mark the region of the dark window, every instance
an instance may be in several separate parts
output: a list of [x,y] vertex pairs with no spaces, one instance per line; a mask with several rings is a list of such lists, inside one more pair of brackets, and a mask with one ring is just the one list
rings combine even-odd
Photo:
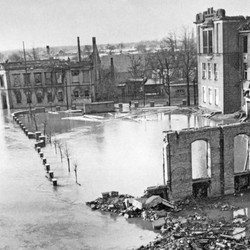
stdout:
[[205,30],[207,31],[203,31],[203,52],[204,54],[208,54],[213,52],[213,35],[212,30],[207,30],[209,31]]
[[53,101],[52,98],[52,93],[50,92],[48,92],[47,95],[48,102],[52,102]]
[[26,73],[22,74],[24,75],[24,84],[26,85],[30,85],[30,73]]
[[72,76],[78,76],[79,74],[79,70],[72,70],[71,72]]
[[38,103],[42,103],[43,101],[43,96],[41,92],[39,92],[41,91],[37,92],[37,101]]
[[22,100],[21,92],[18,90],[15,91],[15,92],[17,104],[21,104]]
[[29,90],[27,93],[27,103],[30,104],[32,103],[32,98],[31,93]]
[[248,79],[247,75],[247,71],[248,67],[247,63],[244,63],[243,66],[243,79],[246,80]]
[[243,36],[243,53],[247,53],[248,51],[248,37],[247,36]]
[[209,43],[209,53],[212,53],[213,51],[213,43],[212,30],[209,30],[208,33],[208,37],[209,41],[208,39]]
[[3,75],[0,75],[0,86],[3,87],[4,87],[4,82]]
[[57,98],[59,102],[63,102],[63,92],[62,91],[58,91],[57,96]]
[[79,90],[75,90],[74,93],[74,97],[78,98],[80,95],[79,94]]
[[208,35],[207,31],[203,31],[203,53],[206,54],[208,53],[208,41],[207,37]]
[[84,93],[85,96],[89,96],[89,90],[85,90]]
[[41,73],[34,73],[35,83],[36,84],[40,84],[42,82],[41,77]]

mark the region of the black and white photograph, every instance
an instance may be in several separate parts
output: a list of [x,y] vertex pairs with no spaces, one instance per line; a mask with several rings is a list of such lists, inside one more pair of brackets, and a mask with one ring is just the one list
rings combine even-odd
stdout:
[[35,0],[0,0],[1,11],[0,64],[0,250],[204,250],[250,250],[250,26],[250,0]]

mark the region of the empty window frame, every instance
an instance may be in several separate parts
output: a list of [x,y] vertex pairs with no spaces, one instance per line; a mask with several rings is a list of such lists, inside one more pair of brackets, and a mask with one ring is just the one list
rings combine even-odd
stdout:
[[248,53],[248,37],[247,36],[243,36],[242,38],[243,44],[243,53]]
[[219,64],[215,63],[214,63],[213,67],[214,65],[213,70],[214,76],[214,80],[218,80],[218,65]]
[[204,85],[202,88],[202,99],[203,103],[206,103],[206,88]]
[[213,52],[213,31],[211,30],[204,30],[203,33],[203,53],[205,54],[209,54]]
[[212,104],[213,100],[213,95],[212,97],[213,92],[212,94],[212,88],[208,88],[209,104]]
[[202,63],[202,79],[206,79],[206,63]]
[[215,99],[215,105],[218,106],[219,104],[219,89],[217,88],[214,89]]
[[248,77],[247,73],[248,67],[247,63],[243,63],[243,79],[246,80],[248,79]]
[[208,79],[211,80],[212,78],[212,72],[211,63],[208,63]]

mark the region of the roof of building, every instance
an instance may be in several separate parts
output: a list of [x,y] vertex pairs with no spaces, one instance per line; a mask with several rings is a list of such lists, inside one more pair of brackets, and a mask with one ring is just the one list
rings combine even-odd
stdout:
[[110,68],[111,64],[111,58],[113,58],[113,62],[115,70],[115,71],[120,73],[123,72],[129,72],[129,67],[131,67],[131,58],[137,59],[141,59],[142,64],[145,63],[145,55],[143,54],[135,54],[131,55],[127,54],[120,54],[118,55],[110,55],[102,56],[101,59],[101,64],[104,69],[109,68]]
[[50,69],[48,68],[58,69],[75,68],[80,68],[78,67],[84,68],[88,68],[92,66],[92,62],[88,59],[80,62],[76,62],[56,59],[47,59],[43,60],[22,61],[14,62],[6,62],[1,64],[5,69],[10,70],[23,70],[27,69],[31,70],[36,69],[43,68]]
[[213,25],[213,21],[222,20],[230,20],[241,21],[245,20],[245,17],[243,16],[226,16],[226,11],[223,9],[214,10],[213,8],[208,8],[207,11],[202,12],[204,13],[198,13],[196,16],[196,21],[193,23],[197,24],[202,23],[204,24],[201,26],[207,27],[211,27],[209,26]]

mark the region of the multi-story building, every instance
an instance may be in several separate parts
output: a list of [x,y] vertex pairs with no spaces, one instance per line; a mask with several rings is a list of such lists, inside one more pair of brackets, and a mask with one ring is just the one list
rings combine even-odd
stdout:
[[242,100],[242,105],[247,114],[247,116],[249,116],[250,104],[250,20],[246,20],[238,29],[239,33],[240,51],[240,70],[242,78],[242,83],[243,93]]
[[234,112],[241,109],[242,89],[242,76],[247,77],[247,75],[242,75],[243,71],[247,74],[246,66],[245,64],[242,70],[242,53],[243,46],[246,42],[245,35],[242,35],[242,31],[238,31],[240,26],[249,20],[241,16],[227,16],[224,9],[213,10],[213,8],[210,8],[206,11],[196,15],[197,39],[198,67],[199,106],[212,110],[219,111],[225,114]]
[[51,58],[47,60],[39,60],[15,62],[7,62],[2,64],[0,72],[1,85],[5,90],[5,95],[2,90],[2,96],[6,96],[7,101],[3,101],[12,109],[43,106],[41,107],[63,106],[69,108],[73,105],[75,106],[82,107],[84,103],[88,103],[95,100],[96,95],[95,90],[99,80],[100,60],[95,40],[93,37],[93,52],[90,58],[76,62],[55,59]]

